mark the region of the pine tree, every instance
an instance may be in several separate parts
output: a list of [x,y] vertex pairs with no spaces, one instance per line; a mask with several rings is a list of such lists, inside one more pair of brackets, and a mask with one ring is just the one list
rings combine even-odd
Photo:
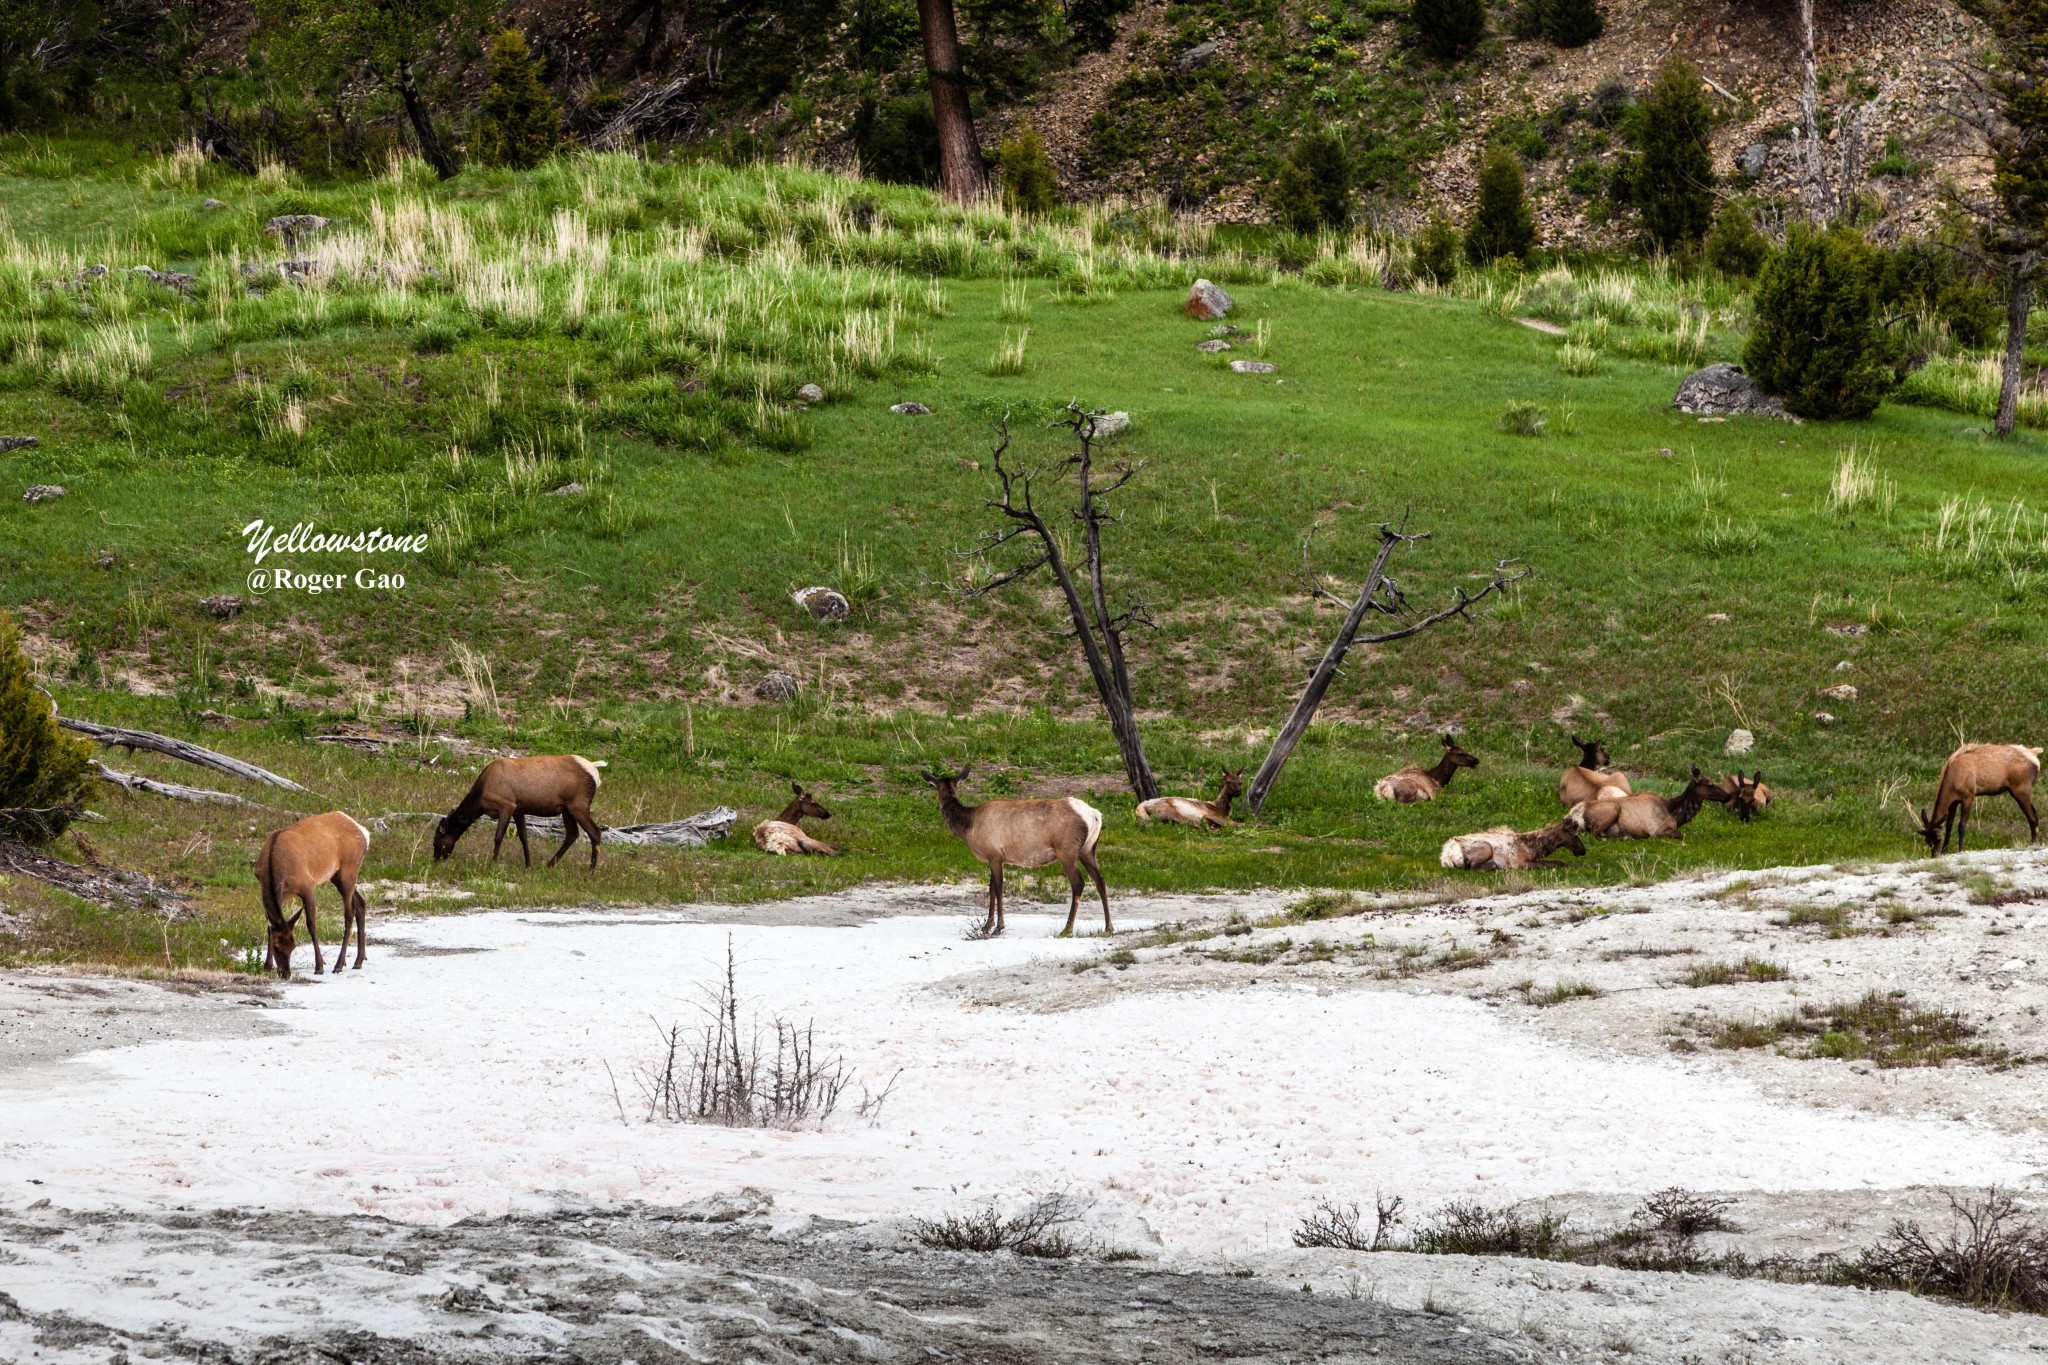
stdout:
[[496,36],[489,55],[489,83],[481,103],[481,117],[472,144],[472,155],[483,165],[526,170],[541,163],[555,148],[560,138],[560,112],[540,78],[540,61],[530,53],[526,39],[519,30],[507,28]]
[[1423,46],[1433,55],[1446,59],[1458,58],[1478,43],[1485,30],[1487,18],[1484,0],[1411,0],[1410,15]]
[[1604,31],[1604,16],[1595,0],[1549,0],[1543,15],[1542,25],[1545,36],[1559,47],[1569,49],[1581,47],[1600,37]]
[[1465,252],[1471,263],[1480,264],[1507,257],[1525,258],[1536,240],[1534,220],[1525,200],[1523,170],[1519,159],[1507,148],[1496,147],[1487,152],[1481,164],[1478,183],[1479,199],[1465,234]]
[[1028,121],[1020,124],[1016,136],[1000,147],[998,157],[1001,168],[1004,197],[1013,211],[1033,215],[1049,212],[1060,204],[1060,189],[1056,170],[1032,125]]
[[1448,284],[1455,278],[1463,245],[1461,234],[1448,215],[1439,206],[1412,243],[1413,268],[1416,275],[1438,285]]
[[1877,303],[1877,278],[1881,265],[1876,253],[1850,228],[1821,231],[1796,221],[1788,230],[1785,247],[1765,264],[1754,293],[1756,320],[1742,358],[1747,373],[1769,393],[1784,395],[1786,410],[1796,416],[1820,420],[1868,417],[1895,381],[1882,362],[1882,331]]
[[34,815],[0,816],[0,833],[38,843],[60,833],[72,818],[64,808],[81,803],[93,780],[91,742],[67,737],[56,724],[51,701],[35,686],[29,660],[21,647],[19,631],[8,614],[0,610],[0,809],[42,812]]
[[1699,72],[1682,57],[1675,54],[1665,61],[1640,112],[1637,135],[1640,151],[1634,163],[1632,194],[1644,233],[1657,248],[1669,251],[1688,243],[1697,243],[1708,230],[1714,211],[1713,187],[1715,179],[1709,146],[1710,112],[1703,95]]
[[1350,159],[1338,135],[1326,129],[1318,129],[1303,137],[1277,175],[1269,199],[1276,218],[1297,232],[1308,233],[1327,227],[1343,227],[1350,221],[1352,174]]
[[1707,264],[1731,277],[1746,278],[1755,275],[1769,255],[1769,243],[1756,228],[1748,208],[1732,199],[1722,207],[1704,244],[1704,254]]

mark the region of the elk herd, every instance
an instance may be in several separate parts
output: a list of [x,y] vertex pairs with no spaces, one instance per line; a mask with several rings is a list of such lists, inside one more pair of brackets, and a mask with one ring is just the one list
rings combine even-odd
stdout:
[[[1711,802],[1747,823],[1765,811],[1773,799],[1760,771],[1710,780],[1695,764],[1683,789],[1672,795],[1638,791],[1612,763],[1603,743],[1570,736],[1579,757],[1561,775],[1556,793],[1565,815],[1555,823],[1523,833],[1505,825],[1445,840],[1438,861],[1447,869],[1512,870],[1563,865],[1554,854],[1586,855],[1585,839],[1675,838]],[[965,765],[956,773],[921,773],[934,790],[945,825],[989,871],[986,914],[978,936],[1000,934],[1004,927],[1004,868],[1059,865],[1071,890],[1064,935],[1073,931],[1082,897],[1091,881],[1102,907],[1105,932],[1114,932],[1106,885],[1097,860],[1103,813],[1079,798],[996,799],[970,806],[959,800],[958,786],[972,771]],[[301,921],[314,949],[316,975],[326,970],[316,925],[315,891],[330,882],[342,895],[342,935],[335,971],[342,971],[351,927],[356,933],[356,969],[364,966],[366,904],[357,884],[372,838],[363,824],[336,810],[269,834],[254,865],[266,922],[265,968],[287,978]],[[491,860],[497,861],[508,829],[517,831],[525,865],[532,866],[526,820],[560,818],[566,838],[546,864],[553,868],[583,834],[596,869],[602,829],[591,812],[604,764],[572,754],[493,759],[433,832],[433,858],[446,861],[470,826],[488,817],[495,825]],[[2006,744],[1967,744],[1944,763],[1932,808],[1920,810],[1915,829],[1931,856],[1962,848],[1974,802],[1979,797],[2010,795],[2026,819],[2032,843],[2040,830],[2032,794],[2043,748]],[[838,857],[842,851],[805,833],[802,819],[829,820],[832,814],[798,783],[791,782],[793,797],[778,815],[753,827],[753,842],[767,854]],[[1427,768],[1411,764],[1375,782],[1374,797],[1401,806],[1436,800],[1459,771],[1481,763],[1445,732],[1437,762]],[[1139,824],[1176,823],[1204,829],[1232,827],[1231,806],[1243,789],[1241,774],[1223,770],[1217,798],[1162,797],[1144,801],[1134,811]],[[296,900],[301,906],[287,918],[284,904]]]

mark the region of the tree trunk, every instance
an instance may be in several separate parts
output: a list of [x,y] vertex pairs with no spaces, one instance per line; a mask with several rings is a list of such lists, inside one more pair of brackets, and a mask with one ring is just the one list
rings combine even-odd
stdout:
[[987,183],[964,77],[952,0],[918,0],[919,19],[939,147],[941,186],[946,196],[958,203],[971,204],[986,196]]
[[442,145],[434,129],[430,115],[417,91],[410,62],[402,60],[398,65],[398,81],[400,94],[420,145],[422,155],[442,180],[451,179],[457,172],[454,162]]
[[2023,277],[2015,273],[2008,308],[2007,332],[1999,401],[1993,434],[2000,439],[2009,438],[2015,430],[2019,389],[2024,361],[2024,349],[2033,286]]
[[1833,216],[1833,206],[1820,146],[1817,112],[1818,95],[1813,16],[1813,0],[1799,0],[1802,73],[1801,100],[1805,157],[1805,186],[1809,207],[1825,220]]
[[1383,543],[1353,607],[1310,680],[1290,718],[1274,742],[1245,797],[1248,815],[1257,816],[1269,791],[1310,722],[1358,632],[1393,551],[1401,542],[1399,537],[1383,530]]

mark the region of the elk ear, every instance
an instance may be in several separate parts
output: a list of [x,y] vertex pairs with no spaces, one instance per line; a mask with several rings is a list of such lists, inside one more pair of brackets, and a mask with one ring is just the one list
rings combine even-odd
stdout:
[[1700,779],[1702,775],[1699,767],[1696,764],[1692,766],[1692,777],[1696,780]]
[[964,764],[954,780],[965,780],[970,774],[972,770],[972,764]]
[[929,770],[920,770],[921,777],[929,784],[936,785],[938,779]]

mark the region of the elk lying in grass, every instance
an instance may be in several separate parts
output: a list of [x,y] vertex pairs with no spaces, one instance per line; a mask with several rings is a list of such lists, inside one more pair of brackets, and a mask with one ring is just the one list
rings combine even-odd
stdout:
[[[324,957],[317,937],[315,892],[321,884],[331,882],[342,893],[342,932],[335,971],[344,971],[351,920],[356,928],[357,955],[355,967],[363,967],[366,953],[366,903],[356,885],[371,840],[368,831],[346,814],[336,811],[305,818],[293,826],[271,833],[256,859],[255,871],[266,919],[266,971],[274,968],[280,977],[289,979],[291,958],[296,946],[295,925],[302,915],[315,955],[315,975],[324,973]],[[303,907],[286,919],[281,906],[290,899],[299,899]]]
[[1585,857],[1586,849],[1581,837],[1582,823],[1576,810],[1557,823],[1533,832],[1519,833],[1504,825],[1478,834],[1451,837],[1444,843],[1439,857],[1442,867],[1481,870],[1506,870],[1563,866],[1561,861],[1548,856],[1560,849],[1568,849],[1576,856]]
[[1235,824],[1230,815],[1232,803],[1243,790],[1242,775],[1224,770],[1221,774],[1221,792],[1214,801],[1202,801],[1190,798],[1160,797],[1140,803],[1136,809],[1136,818],[1140,824],[1161,821],[1196,826],[1212,825],[1221,828]]
[[1444,752],[1438,763],[1427,770],[1411,764],[1379,780],[1374,786],[1374,794],[1378,799],[1407,804],[1434,800],[1449,783],[1458,769],[1477,767],[1480,760],[1458,746],[1450,733],[1446,732],[1442,737]]
[[1622,797],[1598,798],[1574,805],[1570,814],[1580,817],[1586,834],[1605,839],[1679,838],[1683,826],[1693,819],[1707,800],[1725,804],[1731,799],[1726,791],[1706,777],[1694,765],[1688,786],[1677,796],[1637,793]]
[[795,854],[841,857],[840,850],[808,836],[796,823],[805,816],[823,820],[831,819],[831,813],[793,780],[791,784],[794,797],[777,817],[755,825],[752,832],[755,843],[766,852],[780,856]]
[[1624,773],[1604,771],[1611,763],[1602,741],[1584,742],[1574,734],[1570,738],[1572,744],[1581,750],[1580,763],[1566,769],[1560,779],[1558,793],[1561,804],[1569,808],[1583,801],[1624,797],[1633,793],[1628,779]]
[[575,754],[495,759],[482,770],[462,802],[439,822],[433,841],[435,861],[448,859],[458,841],[471,825],[488,815],[496,824],[492,860],[497,861],[508,826],[516,826],[526,866],[532,866],[525,821],[528,816],[562,816],[566,838],[547,866],[552,867],[569,851],[581,829],[590,842],[590,867],[596,868],[601,833],[591,814],[591,801],[601,784],[600,765]]
[[1022,800],[994,800],[968,807],[958,800],[956,786],[972,772],[969,764],[953,775],[922,773],[936,791],[947,826],[990,870],[987,917],[981,929],[982,935],[1000,934],[1004,928],[1003,870],[1006,863],[1028,868],[1059,862],[1071,887],[1070,908],[1061,936],[1072,935],[1085,880],[1082,869],[1092,878],[1102,903],[1105,933],[1114,933],[1104,880],[1097,864],[1096,851],[1102,825],[1102,813],[1075,797]]
[[1745,777],[1740,769],[1733,774],[1724,778],[1721,785],[1729,798],[1729,810],[1746,823],[1767,808],[1772,798],[1771,788],[1764,784],[1760,770],[1751,776]]
[[2029,824],[2030,844],[2038,840],[2039,820],[2031,798],[2043,748],[1996,744],[1962,746],[1944,763],[1932,811],[1921,811],[1918,831],[1926,841],[1930,856],[1946,853],[1952,828],[1957,851],[1961,852],[1974,799],[1982,796],[2011,795]]

